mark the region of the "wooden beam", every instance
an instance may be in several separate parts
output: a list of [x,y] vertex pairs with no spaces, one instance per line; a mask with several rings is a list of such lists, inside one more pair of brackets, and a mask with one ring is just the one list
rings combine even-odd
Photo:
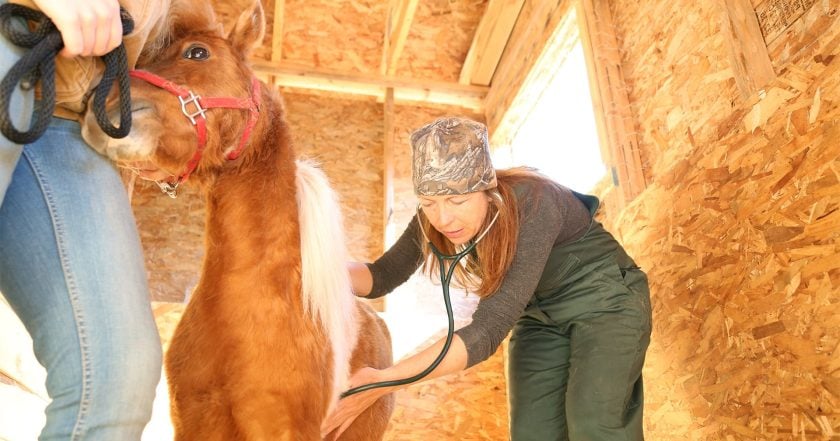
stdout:
[[460,74],[459,83],[464,84],[489,85],[512,31],[525,0],[490,0],[486,10],[478,26]]
[[282,46],[284,26],[284,18],[285,0],[275,0],[272,33],[272,40],[271,61],[274,63],[279,63],[282,58]]
[[[383,131],[383,197],[382,214],[383,254],[391,244],[388,233],[394,209],[394,182],[395,168],[394,145],[395,124],[394,121],[394,90],[391,86],[386,89],[383,107],[384,124]],[[376,299],[369,300],[371,306],[378,312],[385,312],[387,305],[387,297],[383,296]]]
[[577,16],[581,29],[581,38],[587,42],[583,45],[585,55],[588,59],[587,63],[594,68],[590,75],[590,87],[597,91],[593,94],[593,108],[597,110],[595,119],[604,118],[598,131],[601,136],[605,130],[607,138],[600,141],[608,143],[612,162],[610,166],[614,182],[621,192],[624,202],[630,202],[647,187],[641,161],[633,116],[622,71],[621,60],[613,23],[607,0],[577,0],[576,5]]
[[569,9],[572,2],[568,0],[541,0],[525,2],[495,72],[490,90],[485,101],[485,119],[489,130],[492,134],[500,124],[515,99],[520,93],[527,78],[557,27]]
[[776,77],[755,11],[750,0],[717,0],[723,11],[722,31],[726,38],[730,51],[730,60],[735,79],[743,98],[747,99],[772,81]]
[[397,65],[405,44],[418,4],[418,0],[392,0],[390,3],[383,45],[383,57],[380,69],[380,74],[385,75],[394,75],[396,71]]
[[[618,184],[615,165],[616,161],[606,123],[606,112],[601,97],[598,69],[594,59],[594,51],[592,47],[592,39],[589,35],[589,30],[586,24],[582,6],[578,0],[574,8],[580,34],[580,40],[586,63],[588,83],[592,100],[594,117],[599,141],[599,147],[602,159],[609,169],[612,184],[617,188]],[[624,197],[620,198],[621,208],[624,207]]]
[[[383,220],[383,226],[387,228],[393,213],[394,191],[394,154],[393,150],[395,126],[394,125],[394,89],[390,87],[386,89],[384,104],[384,138],[383,147],[384,169],[383,173],[384,193]],[[387,240],[382,242],[387,244]]]
[[472,110],[483,111],[484,99],[488,91],[488,87],[463,85],[456,83],[410,80],[378,75],[357,75],[290,65],[276,66],[266,62],[256,60],[252,63],[254,72],[263,79],[274,75],[276,85],[304,89],[324,91],[355,95],[371,96],[384,99],[387,87],[394,88],[394,102],[409,102],[439,104],[463,107]]
[[[279,63],[282,59],[282,45],[284,21],[284,14],[285,0],[275,0],[273,17],[272,36],[272,41],[270,59],[272,63]],[[277,80],[271,75],[268,82],[273,85]]]

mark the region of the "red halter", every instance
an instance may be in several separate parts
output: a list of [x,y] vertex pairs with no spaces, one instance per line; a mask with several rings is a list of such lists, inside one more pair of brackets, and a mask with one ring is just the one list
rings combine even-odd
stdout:
[[[205,113],[207,109],[214,108],[246,109],[250,110],[249,118],[239,143],[236,149],[226,154],[226,160],[234,160],[239,156],[247,143],[258,119],[260,102],[260,84],[256,77],[252,77],[251,84],[251,96],[247,98],[217,97],[204,98],[195,94],[191,91],[148,71],[138,70],[133,70],[128,73],[133,77],[140,79],[171,93],[179,99],[182,112],[197,129],[198,147],[194,155],[187,164],[184,172],[176,178],[175,182],[157,182],[161,189],[171,197],[176,197],[177,187],[187,179],[197,166],[205,148],[206,142],[206,120]],[[190,104],[195,109],[187,109]]]

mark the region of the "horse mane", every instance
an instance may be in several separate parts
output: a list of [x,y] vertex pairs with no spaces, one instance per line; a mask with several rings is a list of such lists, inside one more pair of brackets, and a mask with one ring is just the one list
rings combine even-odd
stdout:
[[296,196],[299,210],[302,266],[302,290],[305,312],[321,323],[333,344],[335,392],[345,389],[350,356],[355,348],[358,332],[351,283],[346,267],[349,258],[338,197],[332,189],[324,172],[309,160],[298,160],[296,178],[297,191]]

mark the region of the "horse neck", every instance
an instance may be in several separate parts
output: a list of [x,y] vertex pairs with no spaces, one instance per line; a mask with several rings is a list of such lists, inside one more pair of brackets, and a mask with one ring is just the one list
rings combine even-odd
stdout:
[[236,268],[243,271],[250,267],[257,270],[300,269],[300,233],[295,181],[296,165],[288,131],[279,104],[269,95],[264,94],[261,117],[242,156],[240,166],[225,168],[209,187],[207,197],[207,239],[206,250],[208,261],[221,264],[226,272]]

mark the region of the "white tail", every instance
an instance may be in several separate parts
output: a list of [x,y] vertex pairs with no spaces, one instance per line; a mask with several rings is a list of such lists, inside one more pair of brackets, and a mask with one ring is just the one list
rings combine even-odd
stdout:
[[310,161],[298,160],[296,179],[300,223],[303,301],[308,313],[322,325],[331,342],[334,359],[334,398],[347,387],[349,360],[356,344],[358,328],[353,295],[348,272],[346,268],[349,257],[344,234],[343,220],[337,195],[332,189],[323,171]]

